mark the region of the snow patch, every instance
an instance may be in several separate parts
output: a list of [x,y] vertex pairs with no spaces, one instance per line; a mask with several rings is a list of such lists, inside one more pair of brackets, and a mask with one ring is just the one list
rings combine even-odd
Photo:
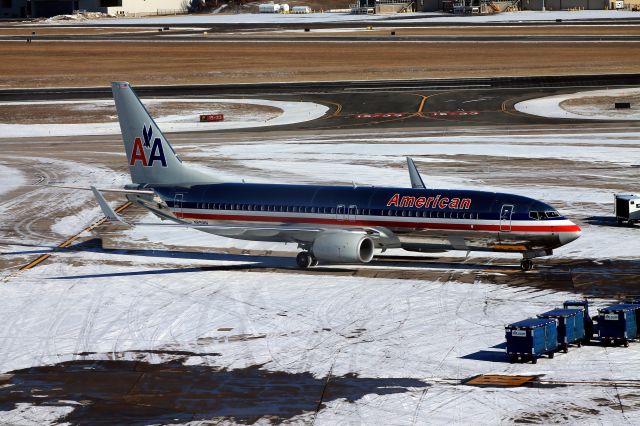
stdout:
[[[458,16],[450,14],[434,13],[407,13],[392,15],[356,15],[348,13],[278,14],[204,14],[161,17],[125,18],[110,19],[109,23],[115,25],[170,25],[174,24],[187,25],[232,24],[267,24],[353,22],[361,22],[390,21],[398,24],[419,22],[438,23],[466,23],[509,22],[544,22],[555,21],[559,19],[568,21],[611,20],[637,18],[639,13],[630,11],[586,10],[582,11],[532,11],[504,12],[499,14],[478,16]],[[104,22],[100,20],[86,20],[81,23],[97,25]]]
[[0,195],[8,193],[18,188],[26,183],[26,179],[24,175],[20,170],[10,167],[4,165],[0,163],[0,182],[2,183],[0,186]]
[[631,109],[615,109],[613,103],[614,102],[586,103],[582,106],[575,106],[569,107],[561,105],[564,101],[589,98],[604,98],[619,97],[623,99],[626,97],[632,97],[637,98],[640,94],[640,88],[625,88],[621,89],[588,91],[569,94],[564,94],[528,100],[517,103],[514,108],[518,111],[528,114],[552,118],[576,119],[591,120],[640,120],[640,110],[637,106]]
[[[153,99],[143,101],[146,105],[164,103],[188,103],[201,104],[205,103],[250,104],[280,108],[283,112],[278,117],[265,119],[259,115],[246,116],[237,121],[208,122],[204,123],[199,122],[199,114],[204,111],[196,109],[158,117],[154,118],[157,123],[162,124],[163,132],[176,132],[203,131],[284,125],[313,120],[321,117],[330,109],[326,106],[310,102],[295,102],[254,99]],[[120,128],[117,122],[111,123],[55,124],[18,124],[0,123],[0,135],[5,138],[59,136],[99,135],[120,133]],[[90,104],[102,106],[109,106],[115,103],[111,100],[84,101],[59,101],[0,103],[0,106],[23,105],[59,105]]]

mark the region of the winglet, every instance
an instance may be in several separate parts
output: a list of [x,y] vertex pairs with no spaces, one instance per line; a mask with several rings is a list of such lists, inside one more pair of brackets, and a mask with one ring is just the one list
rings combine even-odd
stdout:
[[412,188],[417,189],[426,189],[426,188],[418,170],[417,169],[414,162],[411,157],[406,157],[410,179],[411,180]]
[[93,186],[90,187],[104,215],[109,222],[113,222],[123,224],[128,226],[129,224],[121,219],[109,205],[101,193]]

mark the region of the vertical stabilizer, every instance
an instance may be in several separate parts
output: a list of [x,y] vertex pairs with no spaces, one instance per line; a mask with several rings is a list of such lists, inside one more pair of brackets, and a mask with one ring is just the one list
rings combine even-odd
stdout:
[[152,184],[185,185],[197,183],[213,183],[217,182],[216,178],[196,170],[190,169],[183,164],[146,109],[127,82],[112,82],[112,89],[131,176],[133,183],[146,184]]

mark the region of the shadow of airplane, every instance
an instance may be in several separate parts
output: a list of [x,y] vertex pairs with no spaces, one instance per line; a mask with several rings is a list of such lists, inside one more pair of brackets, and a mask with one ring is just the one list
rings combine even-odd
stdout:
[[[273,269],[284,270],[301,273],[329,273],[344,274],[355,273],[365,270],[370,267],[372,271],[380,267],[392,270],[411,269],[415,271],[426,270],[479,271],[489,272],[494,271],[503,273],[508,272],[521,273],[520,267],[515,265],[496,264],[496,259],[479,259],[455,261],[447,261],[441,258],[414,256],[376,255],[371,263],[364,265],[324,265],[320,263],[319,267],[304,270],[297,267],[294,255],[286,256],[226,253],[221,252],[187,251],[164,249],[111,249],[102,247],[102,239],[94,238],[73,245],[61,250],[70,251],[87,251],[126,256],[137,256],[161,259],[168,259],[195,260],[217,262],[230,262],[234,264],[218,265],[208,265],[159,269],[117,273],[80,275],[52,278],[59,279],[94,278],[171,273],[178,273],[223,270]],[[553,265],[546,265],[542,264],[535,267],[540,270],[553,269]],[[513,259],[498,259],[502,262],[508,262]]]

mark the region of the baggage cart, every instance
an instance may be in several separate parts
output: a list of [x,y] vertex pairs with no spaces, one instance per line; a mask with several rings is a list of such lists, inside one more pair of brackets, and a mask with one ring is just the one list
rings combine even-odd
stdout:
[[505,335],[507,343],[507,354],[511,363],[518,361],[537,363],[537,359],[545,354],[552,358],[558,346],[557,335],[557,321],[554,319],[540,318],[531,318],[511,324],[505,327]]
[[558,347],[566,353],[568,352],[568,346],[571,344],[576,344],[580,347],[585,337],[584,322],[584,311],[580,309],[555,309],[538,315],[538,318],[543,318],[556,319],[558,323],[557,328]]
[[583,326],[585,335],[582,343],[586,343],[592,340],[595,333],[594,327],[594,323],[589,313],[589,304],[587,300],[568,300],[563,303],[563,309],[579,309],[583,310],[583,318],[584,324]]
[[635,340],[638,336],[638,317],[640,314],[640,305],[636,304],[616,304],[599,310],[598,321],[598,330],[599,340],[605,345],[623,344],[626,348],[631,340]]

